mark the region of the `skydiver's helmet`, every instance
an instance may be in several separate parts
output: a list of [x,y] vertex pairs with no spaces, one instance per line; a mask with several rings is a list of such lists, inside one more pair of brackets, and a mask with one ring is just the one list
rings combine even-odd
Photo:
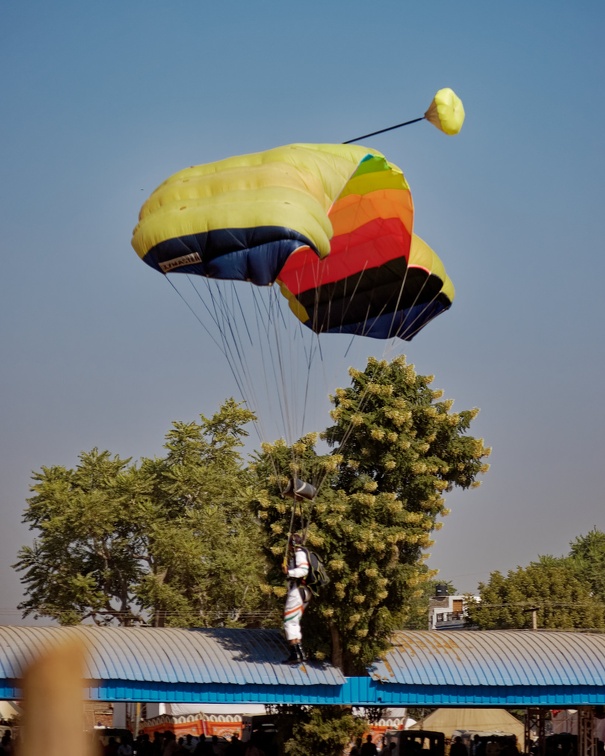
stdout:
[[289,539],[289,544],[293,549],[300,546],[303,546],[305,542],[305,539],[303,535],[299,533],[293,533]]

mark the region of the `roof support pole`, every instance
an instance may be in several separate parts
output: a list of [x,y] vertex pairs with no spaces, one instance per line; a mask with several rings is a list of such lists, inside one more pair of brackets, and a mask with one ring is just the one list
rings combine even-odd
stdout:
[[538,756],[544,756],[545,752],[545,726],[547,709],[540,707],[526,709],[525,724],[525,753],[529,753],[530,749],[535,733],[537,733],[538,743]]
[[578,756],[596,756],[597,750],[597,742],[594,730],[594,709],[591,707],[583,707],[578,709]]

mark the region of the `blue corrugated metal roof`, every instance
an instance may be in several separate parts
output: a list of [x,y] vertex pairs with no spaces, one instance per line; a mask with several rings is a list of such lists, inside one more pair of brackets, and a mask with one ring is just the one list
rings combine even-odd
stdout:
[[562,707],[605,704],[605,635],[557,632],[511,631],[471,632],[402,631],[394,634],[392,649],[370,669],[371,677],[345,678],[331,665],[306,664],[295,668],[281,663],[288,651],[285,642],[277,630],[130,628],[104,628],[81,626],[67,628],[49,627],[0,627],[0,698],[19,699],[19,679],[27,665],[42,652],[68,637],[83,637],[90,648],[85,695],[92,700],[116,700],[215,703],[284,703],[425,706],[539,706]]
[[284,665],[282,661],[288,654],[288,648],[280,633],[275,630],[215,629],[129,628],[84,626],[66,627],[0,627],[0,677],[18,679],[29,662],[42,651],[57,644],[65,637],[79,637],[84,639],[89,649],[87,679],[177,684],[267,685],[271,686],[288,685],[310,686],[315,685],[342,685],[345,679],[340,670],[327,664],[308,663],[303,666]]
[[438,686],[527,686],[540,687],[563,686],[605,686],[605,635],[569,632],[541,631],[512,631],[468,631],[401,631],[394,634],[392,649],[370,669],[370,674],[377,681],[407,685]]

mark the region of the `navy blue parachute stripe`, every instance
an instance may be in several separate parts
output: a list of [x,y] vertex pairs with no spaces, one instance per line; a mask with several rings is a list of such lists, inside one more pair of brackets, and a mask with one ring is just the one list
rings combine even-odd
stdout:
[[291,254],[301,246],[314,247],[307,237],[289,228],[264,226],[252,228],[233,229],[222,229],[170,239],[155,245],[143,258],[148,265],[161,272],[174,272],[191,273],[212,278],[249,281],[260,286],[271,284]]

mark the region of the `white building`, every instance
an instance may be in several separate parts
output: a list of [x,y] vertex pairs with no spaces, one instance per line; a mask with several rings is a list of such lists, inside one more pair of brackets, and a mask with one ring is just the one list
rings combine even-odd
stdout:
[[[428,630],[460,630],[465,629],[467,616],[464,595],[437,595],[429,599],[429,619]],[[474,600],[479,600],[479,597],[473,596]]]

